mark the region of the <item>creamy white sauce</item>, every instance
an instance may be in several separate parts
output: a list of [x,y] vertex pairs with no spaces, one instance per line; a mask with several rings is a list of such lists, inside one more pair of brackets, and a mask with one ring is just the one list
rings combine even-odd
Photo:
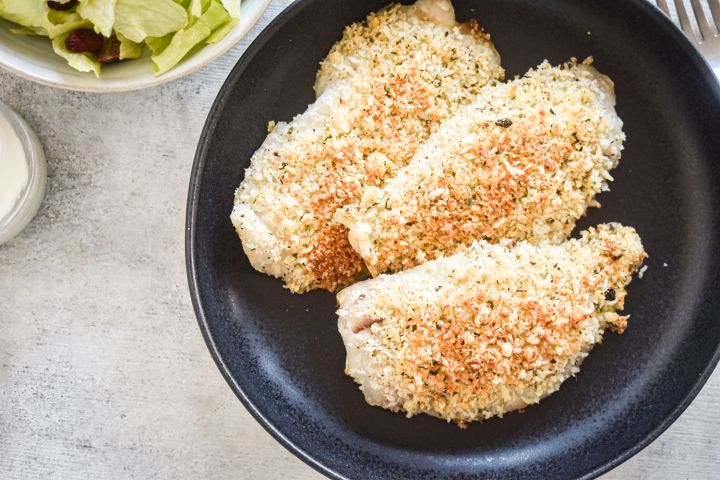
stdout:
[[12,127],[4,116],[0,115],[0,220],[4,218],[14,210],[29,181],[29,172],[23,145]]

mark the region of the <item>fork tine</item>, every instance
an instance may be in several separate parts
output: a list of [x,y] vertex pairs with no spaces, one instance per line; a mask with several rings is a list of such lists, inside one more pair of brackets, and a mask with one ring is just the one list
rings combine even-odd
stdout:
[[666,0],[657,0],[656,2],[658,7],[668,16],[670,16],[670,14],[668,6],[666,2]]
[[708,0],[709,5],[710,9],[716,28],[720,31],[720,0]]
[[693,30],[688,17],[684,4],[682,0],[676,0],[674,1],[680,24],[682,29],[685,33],[693,42],[697,43],[698,40]]
[[705,41],[710,40],[714,36],[714,32],[711,29],[708,23],[704,12],[700,0],[691,0],[692,9],[694,13],[696,21],[699,27],[700,32],[702,36]]

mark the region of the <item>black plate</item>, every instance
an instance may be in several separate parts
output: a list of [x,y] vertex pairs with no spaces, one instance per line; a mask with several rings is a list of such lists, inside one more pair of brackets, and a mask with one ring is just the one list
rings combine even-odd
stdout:
[[638,452],[673,422],[699,391],[718,360],[720,332],[720,244],[718,237],[720,194],[720,87],[700,56],[669,21],[643,0],[583,1],[483,0],[454,1],[460,19],[476,18],[492,35],[509,75],[521,74],[546,58],[555,64],[576,57],[594,56],[597,67],[615,80],[619,114],[625,122],[626,148],[610,191],[599,196],[604,208],[594,209],[578,228],[614,220],[636,227],[650,255],[647,274],[631,284],[626,311],[632,314],[628,331],[622,336],[609,333],[585,362],[577,379],[566,382],[558,392],[520,414],[471,425],[466,431],[424,415],[410,419],[367,405],[354,382],[343,375],[345,351],[336,327],[335,297],[325,291],[293,296],[277,281],[251,269],[229,220],[234,191],[252,154],[265,138],[268,120],[289,120],[314,100],[312,86],[318,63],[348,24],[385,5],[385,1],[300,0],[281,14],[254,42],[231,73],[211,110],[197,153],[189,191],[187,225],[187,262],[191,294],[202,333],[223,375],[245,406],[276,439],[310,465],[329,476],[340,478],[568,478],[597,476]]

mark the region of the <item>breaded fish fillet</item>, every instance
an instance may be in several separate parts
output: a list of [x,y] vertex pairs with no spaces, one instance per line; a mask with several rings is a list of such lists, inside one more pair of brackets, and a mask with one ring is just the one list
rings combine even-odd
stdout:
[[336,218],[348,227],[351,244],[362,257],[373,275],[403,270],[454,251],[479,239],[496,241],[502,238],[563,241],[589,206],[599,206],[594,198],[613,179],[608,172],[618,164],[623,141],[622,122],[614,110],[615,99],[612,82],[588,64],[577,65],[573,62],[557,67],[544,63],[524,76],[507,83],[486,87],[472,104],[461,109],[444,123],[418,151],[412,160],[381,188],[368,188],[359,202],[349,205],[337,213]]
[[462,253],[429,262],[410,270],[357,283],[338,293],[339,329],[347,350],[346,373],[359,383],[368,403],[395,411],[406,411],[408,416],[425,413],[463,425],[468,422],[495,416],[536,403],[559,388],[563,381],[578,373],[580,364],[593,346],[601,341],[605,328],[623,332],[628,317],[620,315],[631,278],[646,256],[635,229],[617,224],[605,224],[581,233],[581,238],[554,245],[544,242],[534,245],[525,241],[477,242]]
[[422,0],[411,6],[394,6],[368,17],[365,22],[348,27],[342,39],[334,47],[319,72],[316,89],[320,93],[315,103],[289,123],[278,123],[254,155],[236,194],[231,218],[253,267],[258,270],[283,279],[290,290],[298,293],[317,288],[333,290],[348,284],[364,271],[363,261],[350,246],[345,227],[331,220],[336,209],[359,199],[366,186],[379,186],[410,160],[417,149],[437,128],[441,121],[472,100],[483,86],[503,77],[498,55],[486,35],[474,23],[456,24],[450,0]]
[[[366,21],[347,27],[341,40],[335,43],[322,63],[316,79],[315,90],[317,97],[332,83],[347,80],[358,74],[373,78],[378,72],[374,71],[380,62],[390,62],[391,67],[404,63],[409,52],[396,49],[395,44],[405,48],[403,35],[416,33],[418,28],[427,28],[433,30],[439,27],[444,27],[449,30],[459,26],[461,33],[478,33],[479,29],[474,20],[458,26],[451,0],[418,0],[410,7],[391,6],[387,12],[380,12],[370,15]],[[437,39],[436,32],[422,32],[432,41]],[[380,75],[393,74],[392,70],[386,69]],[[415,23],[415,19],[422,20],[422,24]],[[406,22],[404,25],[398,22]]]

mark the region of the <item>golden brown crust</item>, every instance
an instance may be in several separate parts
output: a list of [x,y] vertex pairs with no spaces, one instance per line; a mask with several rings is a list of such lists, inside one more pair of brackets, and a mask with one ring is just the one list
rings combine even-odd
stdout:
[[350,237],[373,275],[403,270],[457,250],[479,239],[497,240],[507,238],[560,241],[565,238],[588,207],[598,203],[593,199],[611,178],[608,172],[617,163],[623,139],[621,123],[612,109],[610,95],[587,66],[571,63],[560,69],[545,63],[520,80],[485,88],[477,101],[447,120],[419,151],[414,158],[380,189],[366,189],[361,200],[343,209],[336,217],[350,228]]
[[[321,67],[316,88],[321,93],[315,105],[322,104],[321,113],[311,113],[304,126],[295,131],[295,124],[278,124],[254,158],[243,183],[235,194],[237,214],[232,217],[241,238],[252,236],[251,228],[268,229],[267,236],[254,242],[243,240],[260,263],[286,280],[288,288],[298,293],[316,288],[334,291],[356,280],[365,270],[362,260],[352,249],[347,239],[347,229],[333,219],[334,212],[342,206],[356,202],[368,186],[379,186],[410,160],[417,149],[437,128],[439,123],[473,98],[484,85],[503,76],[496,54],[476,26],[473,35],[463,34],[458,27],[448,27],[417,19],[412,8],[395,5],[369,16],[366,21],[347,27],[343,37],[333,48]],[[270,241],[274,242],[273,250],[262,251]]]
[[[621,333],[627,325],[627,317],[616,313],[623,308],[627,285],[646,256],[639,238],[632,228],[609,223],[583,233],[581,239],[555,246],[546,244],[533,246],[525,242],[508,242],[498,245],[481,242],[462,254],[426,264],[416,269],[358,284],[349,289],[362,289],[362,296],[340,292],[341,316],[361,312],[361,318],[373,320],[359,325],[370,330],[371,338],[362,349],[371,353],[371,363],[362,367],[363,371],[376,371],[374,381],[387,392],[388,404],[412,414],[428,412],[459,424],[496,415],[533,403],[557,389],[564,380],[577,372],[579,363],[594,344],[599,342],[604,329],[611,328]],[[351,297],[357,304],[346,304]]]

